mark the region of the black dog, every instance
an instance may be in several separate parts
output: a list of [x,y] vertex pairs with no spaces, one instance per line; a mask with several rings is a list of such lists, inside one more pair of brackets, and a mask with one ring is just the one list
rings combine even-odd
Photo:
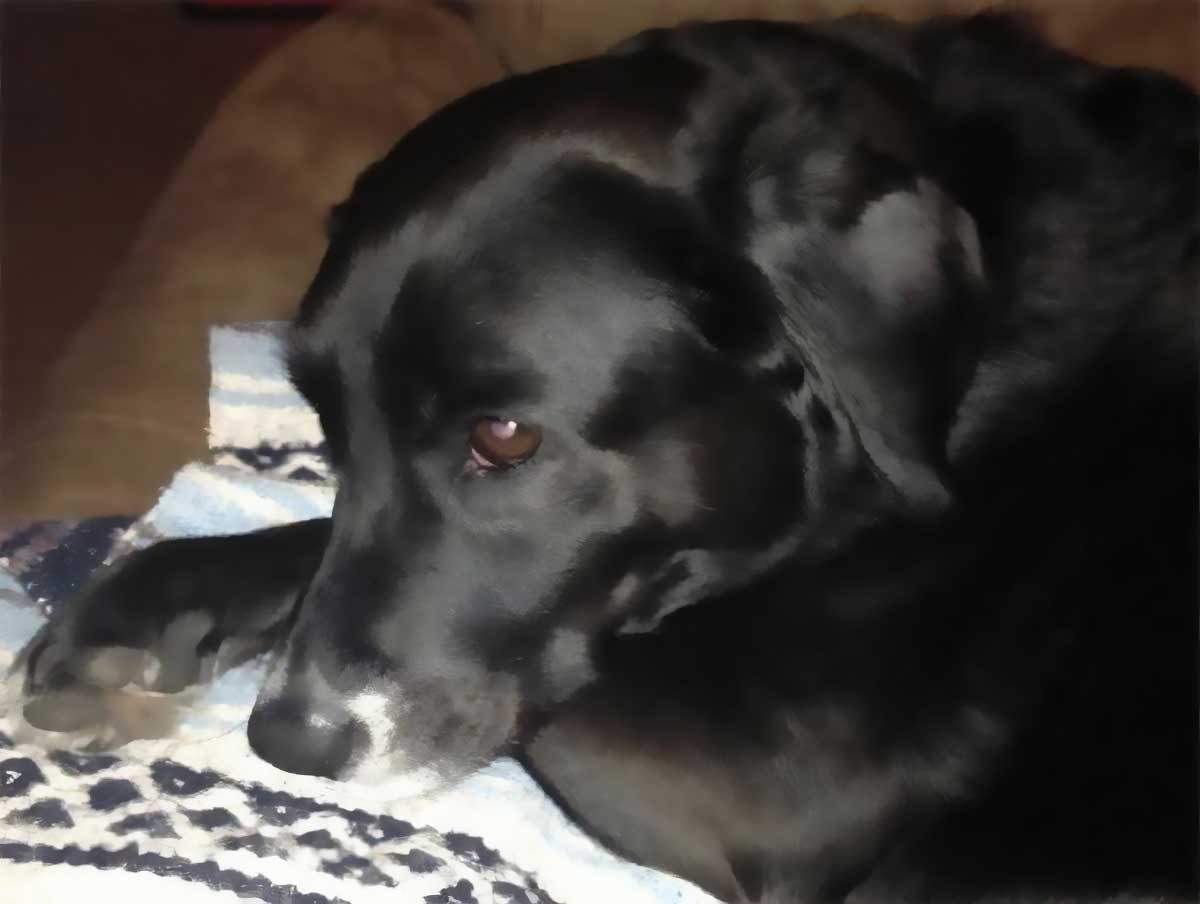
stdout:
[[222,643],[281,650],[248,726],[253,748],[282,769],[339,778],[390,773],[413,788],[456,778],[502,752],[516,753],[579,822],[618,850],[739,902],[1089,900],[1109,895],[1194,896],[1197,829],[1196,379],[1197,95],[1153,72],[1100,69],[1046,47],[1008,19],[986,17],[905,28],[869,19],[812,28],[732,22],[644,34],[607,56],[512,79],[460,100],[410,133],[335,212],[330,246],[294,328],[289,359],[295,382],[320,413],[340,482],[333,518],[241,537],[168,542],[121,563],[32,644],[26,660],[29,720],[56,730],[95,721],[92,703],[156,665],[153,686],[172,691],[193,682]]

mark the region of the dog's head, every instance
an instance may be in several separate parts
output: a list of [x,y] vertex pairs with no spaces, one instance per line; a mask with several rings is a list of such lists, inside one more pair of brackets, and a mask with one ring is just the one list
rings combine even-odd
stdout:
[[461,774],[505,749],[537,715],[550,712],[605,671],[604,645],[631,632],[656,631],[672,612],[745,585],[799,554],[820,554],[884,511],[926,516],[949,501],[940,470],[947,416],[962,363],[944,340],[960,320],[979,267],[973,226],[924,171],[916,103],[903,89],[849,75],[848,49],[833,49],[816,101],[795,85],[759,88],[754,77],[706,64],[703,55],[646,46],[611,57],[511,80],[464,99],[420,126],[363,176],[335,217],[330,246],[293,332],[292,377],[320,414],[339,480],[331,540],[250,723],[251,741],[263,756],[284,768],[341,777],[387,772],[418,787]]

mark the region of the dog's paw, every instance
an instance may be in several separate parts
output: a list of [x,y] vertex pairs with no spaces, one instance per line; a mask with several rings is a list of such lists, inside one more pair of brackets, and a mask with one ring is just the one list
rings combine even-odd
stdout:
[[129,555],[97,571],[83,592],[37,633],[17,658],[7,684],[10,704],[19,698],[28,729],[58,734],[37,739],[55,744],[113,746],[138,738],[159,737],[171,732],[183,711],[222,672],[273,650],[289,630],[296,600],[328,536],[327,522],[318,521],[242,535],[166,540]]
[[144,624],[130,643],[113,643],[111,622],[102,633],[88,628],[95,618],[71,617],[45,625],[21,652],[13,666],[13,678],[19,683],[23,717],[30,728],[59,736],[45,739],[53,743],[97,749],[113,748],[135,739],[164,737],[172,733],[187,706],[215,672],[216,649],[206,650],[213,621],[202,612],[192,612],[179,615],[160,630],[147,635]]

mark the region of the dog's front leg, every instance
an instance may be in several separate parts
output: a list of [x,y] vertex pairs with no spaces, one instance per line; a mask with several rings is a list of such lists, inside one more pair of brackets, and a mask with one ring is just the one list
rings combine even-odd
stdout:
[[319,519],[238,535],[164,541],[129,556],[98,572],[86,589],[32,639],[19,656],[13,670],[23,674],[24,715],[33,727],[51,731],[84,733],[94,746],[114,746],[135,738],[158,736],[172,729],[178,694],[203,684],[220,671],[270,647],[290,623],[292,611],[321,558],[329,533],[329,519]]

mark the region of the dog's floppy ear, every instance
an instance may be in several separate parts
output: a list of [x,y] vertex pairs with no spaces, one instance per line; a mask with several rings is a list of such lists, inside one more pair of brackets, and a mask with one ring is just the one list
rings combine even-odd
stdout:
[[845,412],[872,466],[913,509],[938,512],[951,501],[945,474],[945,449],[950,423],[976,357],[973,339],[975,307],[982,285],[977,238],[973,221],[928,179],[920,178],[863,202],[858,215],[833,222],[768,216],[757,223],[748,253],[765,276],[778,302],[784,334],[831,396],[826,402]]
[[950,421],[977,358],[973,333],[984,283],[976,224],[919,165],[919,117],[897,112],[873,94],[870,102],[839,121],[826,121],[809,109],[810,99],[760,106],[758,114],[725,118],[726,127],[746,127],[746,133],[707,160],[722,177],[702,179],[697,190],[713,224],[756,272],[777,321],[778,344],[812,373],[814,389],[832,409],[844,412],[870,464],[912,510],[939,512],[952,500],[946,477],[945,447]]

